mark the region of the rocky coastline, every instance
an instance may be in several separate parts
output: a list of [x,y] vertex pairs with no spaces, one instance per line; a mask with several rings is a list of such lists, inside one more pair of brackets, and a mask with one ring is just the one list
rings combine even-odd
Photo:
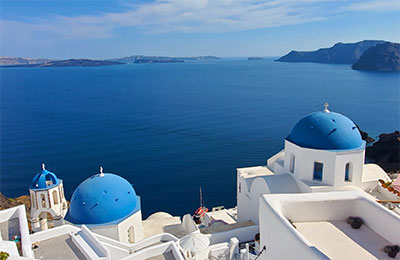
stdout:
[[333,46],[329,48],[322,48],[315,51],[292,51],[276,60],[280,62],[309,62],[316,63],[339,64],[352,64],[351,68],[355,70],[372,71],[400,71],[400,44],[396,43],[376,40],[366,40],[354,43],[337,43]]
[[379,44],[375,46],[370,48],[366,51],[364,53],[357,62],[352,65],[352,68],[356,70],[375,71],[400,71],[400,43],[394,43],[386,42],[388,43]]
[[396,131],[392,133],[384,133],[379,135],[379,139],[370,146],[367,146],[366,151],[366,156],[368,159],[372,160],[377,164],[383,168],[386,172],[391,173],[400,173],[400,132]]

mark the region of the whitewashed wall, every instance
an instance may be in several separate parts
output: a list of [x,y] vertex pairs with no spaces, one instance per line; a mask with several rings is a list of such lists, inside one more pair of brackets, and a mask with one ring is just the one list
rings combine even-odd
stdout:
[[129,243],[129,236],[128,231],[131,226],[135,227],[134,228],[134,243],[143,239],[143,238],[142,215],[140,209],[139,211],[130,216],[118,224],[118,239],[120,242]]

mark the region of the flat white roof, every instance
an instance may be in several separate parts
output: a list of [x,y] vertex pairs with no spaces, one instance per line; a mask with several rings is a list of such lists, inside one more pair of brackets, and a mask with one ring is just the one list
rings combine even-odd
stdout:
[[310,243],[327,256],[332,259],[361,259],[365,260],[372,259],[384,259],[388,257],[382,249],[391,243],[383,238],[372,230],[367,225],[362,225],[360,229],[354,229],[344,221],[317,221],[315,222],[306,222],[294,223],[297,229]]
[[34,250],[34,254],[35,258],[40,259],[58,260],[69,259],[73,260],[75,259],[79,260],[80,259],[86,259],[84,256],[72,241],[69,234],[66,234],[41,241],[38,244],[37,242],[38,248]]
[[[268,241],[271,246],[270,253],[281,254],[283,249],[292,246],[293,251],[286,254],[293,256],[297,252],[301,252],[316,256],[320,253],[331,259],[377,259],[388,258],[382,249],[388,245],[400,245],[400,217],[377,203],[374,198],[364,192],[346,191],[337,192],[330,192],[295,194],[277,194],[263,195],[260,201],[260,225],[261,239]],[[346,221],[349,216],[360,217],[364,223],[360,229],[352,229]],[[293,227],[290,222],[294,223]]]
[[259,176],[274,175],[274,173],[265,166],[255,166],[253,167],[240,168],[236,169],[240,172],[240,174],[243,178],[247,178]]

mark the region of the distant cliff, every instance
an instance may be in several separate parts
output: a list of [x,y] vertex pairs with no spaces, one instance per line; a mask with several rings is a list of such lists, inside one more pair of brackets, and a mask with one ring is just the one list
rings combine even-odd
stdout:
[[385,42],[387,43],[379,44],[370,48],[366,51],[364,53],[357,62],[352,65],[352,68],[356,70],[381,71],[400,71],[400,43],[395,43]]
[[134,55],[130,56],[119,58],[110,59],[110,61],[114,61],[126,63],[168,63],[183,62],[187,60],[212,60],[219,59],[218,57],[212,56],[207,56],[185,57],[179,57],[157,56],[151,56],[137,55]]
[[18,65],[37,64],[41,64],[47,62],[53,61],[54,60],[48,59],[41,59],[31,58],[13,57],[0,57],[0,65]]
[[180,63],[185,61],[183,60],[178,58],[160,57],[154,57],[140,56],[142,57],[137,57],[131,62],[136,63]]
[[67,60],[63,60],[49,61],[44,63],[36,64],[29,64],[13,65],[1,66],[4,67],[70,67],[74,66],[83,67],[102,66],[106,66],[124,64],[119,62],[113,61],[96,60],[84,59],[69,59]]
[[385,41],[368,40],[358,42],[354,43],[336,43],[333,47],[329,48],[322,48],[315,51],[292,51],[286,55],[281,57],[276,61],[287,62],[310,62],[321,63],[344,64],[354,64],[362,55],[366,50],[377,45],[381,43],[385,43]]

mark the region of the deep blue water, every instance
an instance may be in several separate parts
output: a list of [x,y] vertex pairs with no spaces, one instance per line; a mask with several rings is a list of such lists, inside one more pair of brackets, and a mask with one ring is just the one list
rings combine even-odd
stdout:
[[233,60],[223,60],[166,64],[138,64],[104,67],[80,68],[1,68],[1,191],[8,196],[27,194],[29,185],[35,173],[39,172],[42,162],[46,163],[47,169],[56,173],[64,182],[66,197],[70,197],[77,184],[97,172],[101,164],[107,172],[117,173],[130,181],[141,198],[143,215],[147,216],[153,212],[161,210],[180,215],[193,212],[198,206],[198,189],[202,186],[205,202],[208,207],[223,205],[230,207],[236,205],[236,168],[264,164],[266,159],[283,148],[283,141],[298,120],[309,113],[323,109],[323,104],[327,101],[332,111],[343,113],[372,135],[399,129],[399,97],[400,73],[378,73],[354,71],[347,65],[334,65],[303,63],[278,63],[269,59],[261,61]]

